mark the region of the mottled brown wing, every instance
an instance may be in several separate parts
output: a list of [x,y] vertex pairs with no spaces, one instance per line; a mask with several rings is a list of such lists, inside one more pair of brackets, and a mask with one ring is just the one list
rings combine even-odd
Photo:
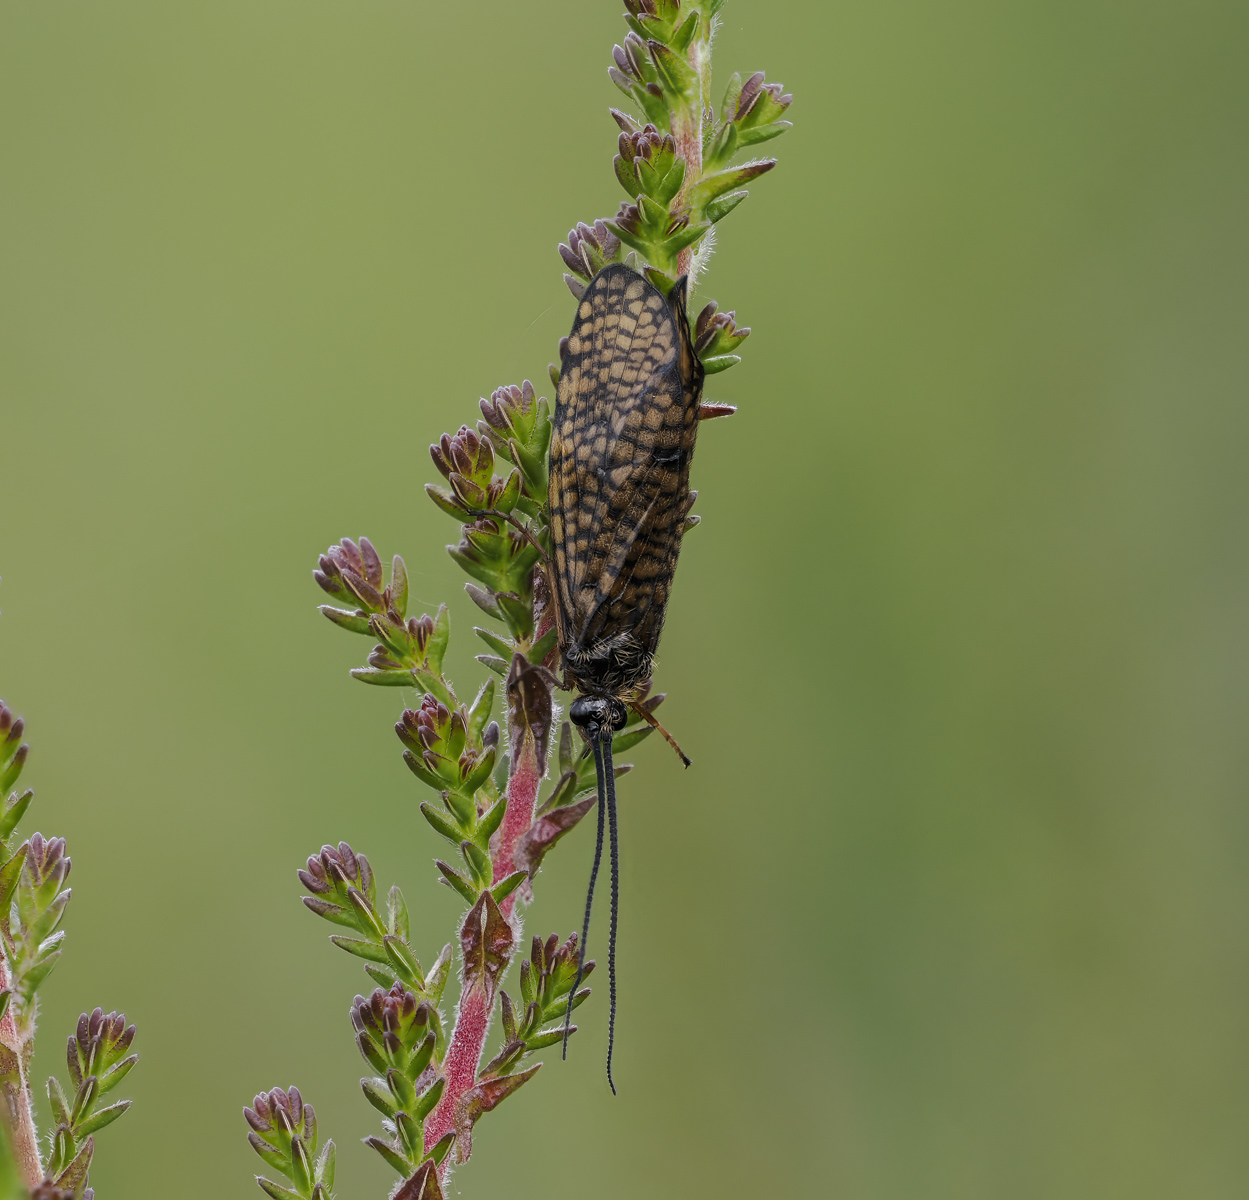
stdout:
[[630,631],[650,654],[657,644],[690,499],[688,487],[703,372],[690,343],[682,280],[669,298],[630,268],[615,264],[601,270],[584,293],[561,366],[550,458],[550,501],[557,586],[568,642],[582,647]]

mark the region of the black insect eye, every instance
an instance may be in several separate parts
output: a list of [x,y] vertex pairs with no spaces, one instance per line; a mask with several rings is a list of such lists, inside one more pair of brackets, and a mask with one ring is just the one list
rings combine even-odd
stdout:
[[590,698],[582,696],[573,701],[569,711],[570,720],[577,725],[583,727],[593,724],[597,726],[599,722],[598,703]]

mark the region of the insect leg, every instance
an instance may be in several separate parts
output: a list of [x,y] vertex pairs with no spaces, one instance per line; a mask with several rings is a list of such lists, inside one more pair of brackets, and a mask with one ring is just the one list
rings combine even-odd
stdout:
[[[574,983],[569,995],[564,1030],[562,1058],[566,1058],[573,1002],[583,977],[590,920],[595,886],[600,864],[604,838],[605,818],[604,787],[604,767],[602,749],[596,736],[592,741],[595,755],[598,789],[596,845],[587,896],[581,943],[579,948],[578,965]],[[610,730],[608,730],[608,756],[610,759]],[[614,786],[611,792],[614,798]]]
[[601,734],[602,753],[604,763],[603,776],[606,782],[607,805],[610,839],[611,894],[608,962],[610,1003],[609,1008],[609,1029],[607,1059],[607,1078],[614,1096],[616,1091],[612,1075],[612,1061],[617,998],[615,960],[618,914],[619,880],[617,817],[613,764],[611,750],[611,729],[604,729]]
[[641,704],[635,701],[631,701],[628,706],[650,725],[659,731],[668,743],[678,755],[686,768],[691,765],[691,761],[684,753],[674,738],[658,720]]

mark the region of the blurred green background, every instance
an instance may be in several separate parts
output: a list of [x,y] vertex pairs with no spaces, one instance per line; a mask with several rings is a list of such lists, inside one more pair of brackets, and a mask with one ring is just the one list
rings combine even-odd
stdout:
[[[742,364],[707,389],[742,412],[703,431],[695,472],[704,523],[687,543],[661,656],[666,718],[696,762],[688,774],[654,741],[623,786],[622,1002],[615,1101],[603,1082],[604,989],[592,1000],[574,1049],[485,1122],[452,1192],[469,1197],[1243,1197],[1249,1175],[1247,688],[1249,345],[1249,6],[1225,2],[729,3],[716,76],[762,68],[797,95],[778,168],[728,220],[701,290],[755,329]],[[47,1076],[81,1008],[120,1007],[140,1023],[134,1111],[101,1138],[94,1178],[100,1198],[256,1196],[240,1110],[257,1089],[298,1082],[339,1144],[341,1195],[383,1197],[391,1176],[358,1139],[375,1130],[345,1012],[366,979],[299,903],[295,868],[325,840],[348,839],[406,891],[424,957],[449,939],[461,905],[433,876],[435,845],[391,728],[402,697],[348,679],[369,646],[318,617],[311,567],[330,540],[363,533],[410,564],[416,611],[452,602],[451,675],[468,692],[481,676],[462,579],[441,548],[456,528],[423,497],[430,440],[476,415],[475,400],[503,382],[540,381],[573,312],[553,247],[574,222],[615,212],[609,49],[625,33],[616,2],[450,5],[322,0],[26,4],[0,6],[0,693],[29,720],[34,829],[67,836],[74,861],[67,955],[47,986],[36,1075]],[[530,933],[574,928],[589,866],[585,833],[549,860],[526,920]]]

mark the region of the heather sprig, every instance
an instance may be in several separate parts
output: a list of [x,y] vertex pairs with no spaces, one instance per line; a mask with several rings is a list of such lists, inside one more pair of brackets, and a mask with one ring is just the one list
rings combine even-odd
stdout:
[[[476,1122],[521,1088],[542,1065],[532,1057],[565,1038],[565,1020],[591,993],[577,984],[578,937],[532,937],[529,957],[521,955],[522,909],[551,853],[596,804],[594,760],[587,742],[561,717],[555,695],[559,655],[550,585],[543,566],[550,553],[548,470],[553,404],[527,380],[495,389],[464,422],[429,445],[438,478],[425,485],[431,501],[460,527],[447,552],[468,578],[465,590],[485,619],[473,631],[486,647],[475,659],[488,670],[484,681],[459,693],[446,672],[451,632],[449,609],[409,616],[408,574],[402,556],[392,556],[389,575],[369,538],[345,538],[321,555],[313,578],[332,601],[319,609],[333,624],[375,643],[352,676],[369,684],[413,689],[395,725],[404,764],[420,786],[419,811],[447,848],[434,861],[437,878],[465,904],[457,932],[426,971],[419,965],[408,907],[394,886],[381,912],[369,859],[346,844],[324,846],[299,873],[309,910],[338,927],[330,940],[359,960],[376,987],[350,1005],[352,1035],[372,1074],[360,1081],[365,1098],[382,1117],[382,1133],[365,1139],[402,1179],[394,1200],[441,1200],[449,1164],[469,1159]],[[694,282],[709,260],[717,224],[747,197],[747,184],[773,169],[776,160],[749,158],[752,148],[785,132],[791,97],[761,74],[731,77],[718,107],[712,102],[711,45],[722,1],[626,0],[628,33],[613,51],[609,74],[633,111],[608,110],[618,129],[612,174],[626,196],[615,216],[575,225],[558,250],[575,297],[605,265],[624,261],[667,292],[681,274]],[[332,1153],[327,1182],[312,1165],[316,1126],[295,1090],[278,1089],[246,1111],[253,1145],[296,1189],[259,1180],[268,1195],[304,1199],[331,1195]],[[749,329],[712,301],[692,320],[691,341],[708,375],[735,365]],[[613,756],[625,753],[654,731],[634,712],[611,742]],[[455,944],[462,992],[451,1020],[441,1006]],[[502,1048],[483,1065],[484,1046],[498,1013]],[[708,402],[699,407],[700,420],[730,414],[733,406]],[[642,689],[640,708],[652,715],[665,698]],[[511,992],[504,983],[519,956],[519,979]]]
[[0,813],[0,842],[4,843],[0,874],[0,1114],[6,1136],[0,1138],[10,1156],[0,1173],[11,1170],[23,1194],[39,1200],[80,1200],[93,1196],[88,1177],[95,1150],[95,1136],[129,1109],[131,1100],[106,1100],[139,1059],[131,1050],[136,1031],[121,1014],[97,1009],[81,1016],[67,1048],[69,1091],[53,1076],[46,1083],[55,1126],[48,1135],[46,1159],[34,1118],[30,1075],[39,1009],[39,990],[61,959],[66,934],[60,927],[72,894],[66,884],[72,864],[64,838],[47,838],[37,832],[17,845],[16,827],[34,799],[33,789],[15,789],[30,754],[23,720],[0,701],[0,796],[12,789]]
[[293,1086],[288,1090],[277,1088],[255,1097],[252,1106],[244,1109],[244,1118],[252,1129],[247,1138],[262,1160],[272,1169],[285,1177],[292,1186],[288,1187],[258,1175],[257,1183],[272,1200],[334,1200],[335,1148],[332,1139],[326,1142],[319,1155],[316,1117],[312,1106],[304,1102],[298,1089]]
[[[624,261],[642,271],[665,293],[680,275],[688,275],[692,290],[715,248],[715,226],[749,196],[747,185],[777,166],[774,157],[736,161],[792,127],[785,115],[794,98],[778,83],[768,83],[762,72],[732,75],[717,107],[712,93],[711,48],[723,0],[696,5],[675,0],[626,0],[628,35],[613,49],[609,77],[625,96],[632,113],[612,108],[611,115],[620,129],[613,166],[615,178],[627,196],[614,217],[576,225],[558,249],[567,271],[563,279],[578,300],[594,274],[609,262]],[[724,370],[741,361],[737,349],[751,330],[736,326],[734,312],[719,313],[713,301],[698,316],[696,350],[708,375]]]

